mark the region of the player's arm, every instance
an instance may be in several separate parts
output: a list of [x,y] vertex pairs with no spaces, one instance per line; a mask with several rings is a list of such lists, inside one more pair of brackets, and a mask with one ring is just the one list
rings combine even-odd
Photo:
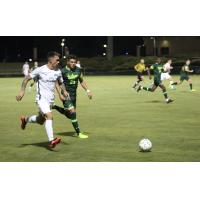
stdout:
[[187,72],[192,73],[193,71],[192,69],[191,71],[187,65],[185,68],[186,73]]
[[66,88],[63,82],[63,80],[61,76],[56,82],[56,89],[58,93],[60,100],[63,101],[67,99],[65,98],[69,98],[69,94],[66,90]]
[[138,71],[138,64],[134,66],[134,68],[137,72]]
[[21,88],[19,93],[16,97],[17,102],[18,101],[21,101],[25,93],[25,91],[27,84],[32,78],[30,75],[26,77],[25,77],[23,81],[22,80]]
[[79,78],[79,81],[82,87],[87,93],[89,99],[92,99],[92,95],[93,96],[87,85],[86,81],[84,80],[82,74]]
[[151,66],[146,67],[146,70],[150,80],[152,79],[151,74],[151,72],[149,72],[153,69],[153,65]]

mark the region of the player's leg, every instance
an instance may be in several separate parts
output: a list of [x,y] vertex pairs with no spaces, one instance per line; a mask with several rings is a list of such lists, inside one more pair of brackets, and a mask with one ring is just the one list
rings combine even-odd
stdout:
[[82,139],[88,138],[89,137],[81,132],[77,118],[76,107],[76,96],[74,95],[75,96],[71,96],[71,100],[67,100],[64,105],[65,109],[66,110],[69,117],[73,126],[75,131],[76,131],[76,136]]
[[166,103],[170,103],[174,101],[170,99],[169,100],[168,96],[165,86],[161,83],[160,82],[159,86],[162,90],[164,97],[166,101]]
[[50,106],[50,102],[49,104],[48,102],[44,100],[41,100],[37,102],[39,108],[41,112],[44,116],[45,117],[45,121],[44,123],[47,136],[49,141],[49,145],[47,146],[50,148],[54,148],[59,142],[60,144],[61,138],[55,138],[54,140],[53,125],[53,117]]
[[193,89],[193,87],[192,80],[188,77],[188,80],[187,80],[189,84],[190,90],[191,92],[192,90],[192,92],[197,90]]
[[133,86],[133,88],[137,88],[136,87],[140,82],[144,80],[144,78],[142,74],[143,73],[139,73],[139,71],[137,75],[137,80]]
[[42,125],[43,125],[45,121],[45,118],[40,112],[39,115],[34,115],[26,117],[25,116],[21,116],[21,129],[25,130],[23,129],[25,129],[27,124],[30,123],[36,123]]
[[148,92],[154,92],[156,90],[157,86],[157,83],[156,85],[154,81],[154,85],[153,83],[152,87],[144,87],[140,85],[137,90],[138,93],[140,90],[150,91]]

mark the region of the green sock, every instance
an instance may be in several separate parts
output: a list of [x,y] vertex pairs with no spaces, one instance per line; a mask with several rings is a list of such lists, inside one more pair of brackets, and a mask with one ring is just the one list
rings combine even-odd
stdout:
[[74,112],[70,114],[71,118],[71,121],[74,128],[77,134],[78,133],[79,134],[80,133],[80,129],[78,124],[78,120],[76,118],[76,112]]
[[192,84],[193,83],[189,84],[190,88],[191,91],[192,89]]
[[166,100],[167,98],[168,100],[168,96],[166,90],[166,89],[163,90],[163,94]]

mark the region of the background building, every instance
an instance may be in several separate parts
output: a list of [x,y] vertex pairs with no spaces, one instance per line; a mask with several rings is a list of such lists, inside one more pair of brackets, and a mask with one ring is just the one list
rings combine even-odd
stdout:
[[179,37],[174,36],[174,37],[161,36],[159,37],[144,37],[145,52],[146,56],[152,55],[163,56],[195,56],[200,57],[200,37],[195,37],[197,36],[191,37],[183,37],[177,36]]

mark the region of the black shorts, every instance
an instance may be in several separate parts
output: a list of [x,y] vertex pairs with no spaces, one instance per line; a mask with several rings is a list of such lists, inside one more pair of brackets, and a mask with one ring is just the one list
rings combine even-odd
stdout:
[[142,81],[142,79],[143,73],[141,72],[137,72],[137,74],[138,80]]

